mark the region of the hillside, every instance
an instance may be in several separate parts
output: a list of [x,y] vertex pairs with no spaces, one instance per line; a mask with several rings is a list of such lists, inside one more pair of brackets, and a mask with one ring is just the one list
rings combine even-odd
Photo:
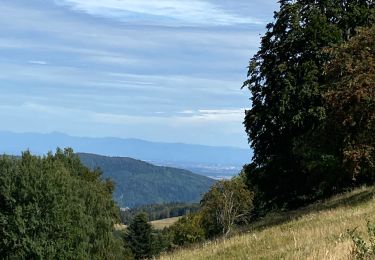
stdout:
[[207,191],[214,182],[214,180],[200,175],[195,174],[189,171],[175,168],[157,166],[135,159],[124,157],[109,157],[91,154],[81,153],[79,155],[81,160],[87,167],[92,168],[100,167],[102,169],[104,178],[111,178],[116,184],[116,188],[114,194],[114,198],[121,207],[133,207],[148,204],[174,202],[199,202],[202,194]]
[[365,234],[367,220],[375,221],[375,188],[361,188],[350,193],[338,196],[324,202],[314,204],[303,209],[281,214],[275,214],[251,225],[247,231],[240,235],[224,240],[206,243],[195,248],[182,250],[162,256],[161,259],[250,259],[348,259],[352,245],[347,230],[352,230],[356,228],[359,233]]

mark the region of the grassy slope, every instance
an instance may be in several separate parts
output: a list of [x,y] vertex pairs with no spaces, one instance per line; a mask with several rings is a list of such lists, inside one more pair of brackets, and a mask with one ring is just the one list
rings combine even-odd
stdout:
[[353,246],[346,230],[358,227],[357,232],[365,234],[367,220],[375,221],[375,188],[362,188],[349,193],[335,197],[324,202],[314,204],[308,207],[298,210],[281,214],[275,214],[251,225],[249,229],[242,234],[230,238],[206,243],[195,248],[181,250],[161,257],[161,259],[255,259],[348,259]]

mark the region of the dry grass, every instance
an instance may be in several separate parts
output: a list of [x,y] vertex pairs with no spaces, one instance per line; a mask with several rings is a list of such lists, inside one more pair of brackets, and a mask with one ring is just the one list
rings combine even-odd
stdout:
[[[160,220],[152,221],[149,223],[156,229],[161,230],[172,225],[176,222],[177,222],[180,217],[172,217],[174,218],[169,218]],[[121,231],[126,229],[127,227],[126,225],[122,224],[115,224],[115,230],[117,230]]]
[[151,223],[154,228],[159,230],[163,229],[172,225],[176,222],[177,222],[180,217],[176,217],[172,218],[165,219],[153,221]]
[[115,224],[114,226],[115,230],[122,231],[126,229],[127,227],[127,225],[121,224]]
[[216,260],[223,259],[330,259],[350,259],[350,252],[352,248],[352,243],[346,231],[358,227],[358,232],[365,234],[366,220],[375,221],[375,188],[362,188],[349,193],[335,197],[324,202],[314,204],[308,207],[298,210],[281,214],[273,214],[252,225],[242,234],[223,240],[212,241],[189,249],[184,249],[168,254],[163,255],[160,259],[212,259]]

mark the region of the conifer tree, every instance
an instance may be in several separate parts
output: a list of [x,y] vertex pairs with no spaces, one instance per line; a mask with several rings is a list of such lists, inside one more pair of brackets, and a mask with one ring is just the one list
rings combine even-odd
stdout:
[[132,251],[133,255],[135,259],[146,259],[151,258],[153,254],[152,249],[152,232],[153,230],[151,224],[148,223],[146,214],[141,213],[134,217],[127,230],[126,240]]

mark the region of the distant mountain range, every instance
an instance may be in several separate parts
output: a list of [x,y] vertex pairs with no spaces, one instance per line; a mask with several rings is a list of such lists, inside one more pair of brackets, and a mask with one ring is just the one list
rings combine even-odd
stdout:
[[147,204],[174,202],[199,202],[202,194],[206,192],[214,182],[214,180],[185,170],[168,167],[155,166],[148,163],[130,158],[118,157],[109,157],[92,154],[80,153],[79,156],[84,165],[90,168],[95,168],[99,167],[102,169],[104,178],[110,178],[115,181],[116,186],[114,197],[120,207],[134,207]]
[[29,149],[33,154],[44,154],[49,151],[53,151],[58,147],[62,148],[67,147],[73,148],[75,152],[79,152],[99,154],[110,156],[118,156],[134,158],[160,165],[165,165],[187,169],[203,175],[220,178],[221,175],[230,176],[239,172],[242,166],[246,163],[250,162],[251,156],[251,150],[232,147],[220,147],[175,143],[168,143],[152,142],[136,139],[102,138],[75,137],[59,133],[44,134],[24,133],[0,132],[0,153],[4,153],[18,155],[22,151]]

